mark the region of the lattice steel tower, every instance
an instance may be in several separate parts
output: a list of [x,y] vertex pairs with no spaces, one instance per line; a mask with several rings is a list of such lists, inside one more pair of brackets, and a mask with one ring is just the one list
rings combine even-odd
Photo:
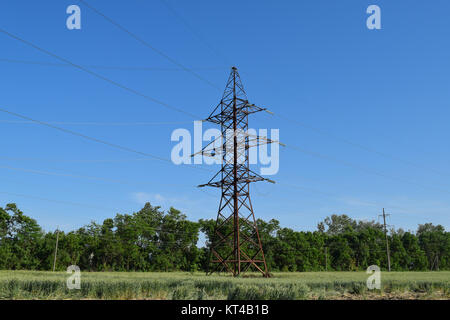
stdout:
[[269,275],[250,197],[250,183],[264,180],[274,183],[274,181],[264,178],[249,169],[249,148],[264,144],[275,142],[265,137],[261,137],[248,133],[248,116],[254,113],[267,110],[249,103],[238,73],[237,69],[233,66],[222,98],[219,104],[205,121],[220,125],[221,129],[221,136],[209,144],[196,154],[213,157],[221,160],[221,170],[207,183],[198,187],[208,186],[221,188],[221,196],[213,238],[210,244],[211,255],[209,263],[216,263],[215,268],[210,273],[217,271],[224,271],[231,272],[235,277],[248,270],[259,271],[267,278]]

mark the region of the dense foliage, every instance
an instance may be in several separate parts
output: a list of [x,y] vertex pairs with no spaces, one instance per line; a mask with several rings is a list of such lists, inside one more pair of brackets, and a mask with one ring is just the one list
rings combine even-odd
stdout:
[[[166,212],[147,203],[141,211],[131,214],[117,214],[114,219],[105,219],[102,224],[92,223],[75,231],[67,232],[44,232],[35,220],[23,214],[15,204],[9,204],[4,208],[0,208],[0,269],[11,269],[52,270],[57,235],[58,237],[57,270],[64,270],[70,265],[77,265],[84,271],[197,271],[206,270],[209,249],[197,246],[201,232],[205,235],[207,244],[213,232],[215,220],[190,221],[179,211],[173,208]],[[258,220],[259,229],[268,266],[271,271],[337,271],[363,270],[374,264],[386,269],[387,265],[386,246],[382,225],[374,222],[356,221],[345,215],[332,215],[319,224],[315,232],[295,231],[288,228],[281,228],[277,220],[264,221]],[[428,223],[419,226],[416,232],[407,232],[400,230],[389,230],[389,238],[392,270],[400,271],[413,270],[450,270],[450,232],[446,232],[443,226]]]

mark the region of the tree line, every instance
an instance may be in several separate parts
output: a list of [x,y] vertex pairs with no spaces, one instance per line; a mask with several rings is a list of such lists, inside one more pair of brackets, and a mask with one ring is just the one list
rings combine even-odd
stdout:
[[[118,214],[113,218],[106,219],[100,224],[93,222],[77,230],[68,232],[44,232],[37,221],[27,216],[14,204],[7,204],[4,208],[0,207],[0,269],[15,270],[52,270],[54,259],[56,241],[58,237],[58,245],[56,270],[64,271],[70,265],[77,265],[84,271],[207,271],[209,257],[209,242],[213,235],[215,220],[189,221],[185,215],[173,208],[166,211],[147,203],[140,211],[130,214]],[[387,260],[385,236],[383,226],[375,221],[356,221],[345,215],[332,215],[319,223],[316,231],[298,231],[281,227],[278,221],[274,219],[268,221],[258,220],[257,222],[269,271],[339,271],[364,270],[371,265],[377,265],[387,270]],[[397,271],[450,270],[450,234],[443,226],[424,223],[415,232],[391,229],[388,234],[391,258],[391,270]],[[204,234],[206,246],[198,246],[200,234]]]

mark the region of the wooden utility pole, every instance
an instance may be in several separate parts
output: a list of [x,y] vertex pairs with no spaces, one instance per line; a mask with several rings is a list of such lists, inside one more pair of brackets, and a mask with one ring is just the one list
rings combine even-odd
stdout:
[[57,256],[58,247],[59,235],[59,229],[57,229],[56,232],[57,232],[56,241],[54,257],[53,268],[53,272],[55,271]]
[[439,263],[438,257],[439,259],[437,252],[434,257],[433,264],[432,262],[430,271],[432,271],[435,266],[435,270],[438,271],[439,271],[439,266],[438,261]]
[[325,252],[325,271],[327,271],[327,247],[324,248]]
[[439,254],[436,254],[436,270],[439,271]]
[[[386,221],[386,217],[385,210],[383,207],[383,215],[382,213],[384,225],[384,230],[386,242],[387,259],[388,261],[388,269],[389,273],[391,271],[390,254],[388,238],[387,232]],[[389,216],[389,215],[390,214],[386,215]]]

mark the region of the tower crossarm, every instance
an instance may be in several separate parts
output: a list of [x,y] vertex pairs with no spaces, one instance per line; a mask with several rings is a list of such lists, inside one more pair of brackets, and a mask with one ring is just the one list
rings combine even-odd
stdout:
[[[206,156],[216,158],[223,156],[226,151],[223,147],[223,145],[229,145],[231,140],[235,136],[228,137],[221,135],[212,141],[207,144],[202,150],[192,154],[191,157],[198,155]],[[243,145],[247,149],[260,146],[269,144],[276,143],[282,146],[286,145],[277,140],[270,139],[264,136],[254,135],[247,132],[245,133],[237,133],[238,137],[238,145]],[[215,144],[220,141],[220,146]]]

